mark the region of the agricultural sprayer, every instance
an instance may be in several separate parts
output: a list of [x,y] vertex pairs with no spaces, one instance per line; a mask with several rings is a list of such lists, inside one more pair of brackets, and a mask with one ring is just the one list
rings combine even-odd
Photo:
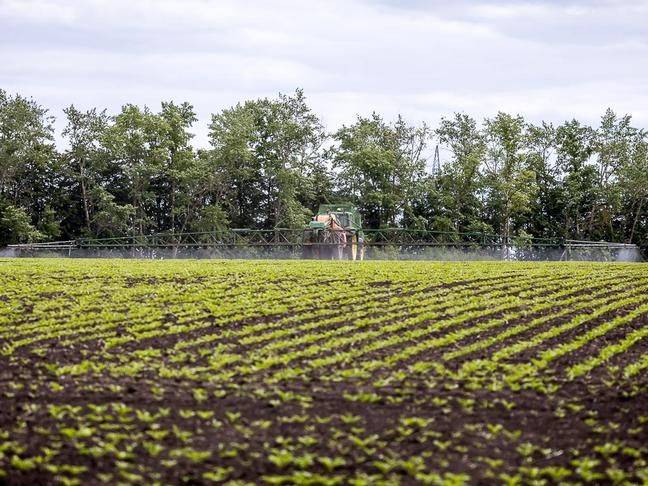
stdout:
[[572,240],[561,238],[506,237],[482,232],[447,232],[402,228],[362,229],[361,213],[352,203],[321,204],[317,212],[305,228],[239,229],[205,232],[162,233],[101,238],[82,238],[66,241],[42,242],[11,245],[0,253],[6,256],[53,256],[163,258],[292,258],[361,260],[365,258],[378,259],[399,259],[462,260],[466,259],[627,261],[641,259],[638,247],[632,244]]
[[364,260],[364,237],[361,224],[361,217],[356,207],[350,204],[321,204],[316,215],[304,231],[302,243],[303,247],[302,258]]

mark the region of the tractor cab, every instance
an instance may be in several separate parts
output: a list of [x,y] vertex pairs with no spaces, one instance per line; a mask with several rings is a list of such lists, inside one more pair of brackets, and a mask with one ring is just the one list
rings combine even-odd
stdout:
[[348,203],[344,203],[340,204],[320,204],[317,214],[312,222],[317,222],[318,216],[331,215],[333,216],[338,224],[347,230],[357,231],[361,231],[361,219],[360,214],[356,207]]

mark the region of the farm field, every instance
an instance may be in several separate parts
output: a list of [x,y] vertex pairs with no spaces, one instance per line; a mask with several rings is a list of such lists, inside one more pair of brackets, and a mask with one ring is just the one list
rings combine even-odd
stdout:
[[125,484],[212,483],[245,484],[465,484],[648,483],[648,268],[646,264],[478,262],[165,261],[0,259],[0,483]]

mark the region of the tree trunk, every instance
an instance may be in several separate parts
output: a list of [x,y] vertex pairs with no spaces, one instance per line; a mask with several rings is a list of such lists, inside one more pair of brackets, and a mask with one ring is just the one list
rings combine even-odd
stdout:
[[171,234],[175,233],[175,184],[173,181],[171,184],[171,194],[170,209],[171,225],[170,223],[171,229]]
[[176,152],[175,148],[171,148],[170,153],[169,168],[171,173],[170,176],[170,181],[171,199],[170,203],[171,221],[171,233],[173,234],[175,231],[175,199],[176,185],[172,170],[174,166],[175,156],[176,158]]
[[507,260],[508,258],[508,249],[510,230],[510,213],[507,207],[506,213],[505,211],[504,219],[502,237],[501,245],[502,259]]
[[82,197],[84,212],[85,222],[88,232],[90,232],[90,223],[89,208],[89,204],[85,182],[85,171],[83,161],[80,161],[80,183],[81,187]]
[[171,199],[170,203],[171,221],[171,234],[173,235],[173,239],[172,258],[176,258],[177,257],[179,241],[176,239],[175,232],[175,184],[173,181],[171,184]]
[[587,239],[591,239],[592,238],[592,234],[594,222],[595,213],[598,207],[598,206],[595,202],[592,207],[587,227]]
[[634,237],[634,233],[635,233],[637,223],[639,218],[641,214],[643,203],[645,198],[640,198],[638,208],[636,212],[632,227],[629,240],[628,242],[631,243]]

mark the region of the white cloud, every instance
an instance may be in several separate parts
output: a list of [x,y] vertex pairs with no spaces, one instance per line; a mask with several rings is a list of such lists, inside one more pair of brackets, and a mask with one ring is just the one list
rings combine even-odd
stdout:
[[53,22],[61,24],[72,24],[75,19],[75,10],[72,5],[68,5],[57,2],[50,2],[46,0],[22,1],[24,0],[3,0],[0,4],[0,18],[5,18],[20,21],[39,23],[46,23]]
[[205,146],[208,115],[245,98],[268,96],[302,87],[329,128],[351,122],[355,113],[381,112],[391,117],[400,112],[415,122],[437,123],[440,116],[463,110],[480,118],[504,109],[533,118],[557,122],[574,117],[594,123],[606,106],[634,114],[636,122],[647,126],[648,58],[647,2],[523,2],[481,1],[387,3],[364,0],[299,1],[295,0],[155,0],[0,0],[0,87],[32,96],[59,116],[63,107],[73,102],[82,107],[106,107],[113,112],[128,101],[156,108],[163,99],[193,102],[200,116],[197,143]]

